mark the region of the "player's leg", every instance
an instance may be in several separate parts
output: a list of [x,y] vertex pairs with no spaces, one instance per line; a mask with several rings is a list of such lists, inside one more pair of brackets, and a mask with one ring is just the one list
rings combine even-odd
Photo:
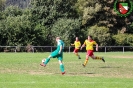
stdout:
[[50,58],[53,56],[49,55],[51,56],[48,56],[48,58],[42,60],[42,63],[40,65],[45,67],[48,63],[50,60]]
[[48,57],[48,58],[42,60],[42,63],[40,65],[45,67],[48,63],[50,60],[50,58],[54,58],[57,57],[58,53],[59,52],[55,51],[51,53]]
[[74,49],[74,52],[73,52],[77,57],[78,55],[78,59],[81,59],[80,55],[78,54],[78,50],[80,49]]
[[61,72],[62,72],[62,75],[65,74],[64,65],[62,61],[63,61],[63,53],[61,54],[59,54],[57,58],[58,58],[59,63]]
[[87,50],[86,57],[84,64],[81,64],[85,67],[88,62],[90,54],[89,50],[88,52]]
[[65,74],[64,65],[62,61],[60,59],[59,61],[60,69],[62,73],[62,75]]
[[92,55],[91,58],[97,60],[103,60],[101,61],[105,62],[104,58],[102,57]]
[[87,50],[86,57],[86,59],[83,65],[85,67],[88,62],[89,58],[90,55],[90,58],[93,54],[93,50]]
[[86,53],[86,58],[84,62],[84,64],[81,64],[85,67],[88,62],[89,58],[89,57]]

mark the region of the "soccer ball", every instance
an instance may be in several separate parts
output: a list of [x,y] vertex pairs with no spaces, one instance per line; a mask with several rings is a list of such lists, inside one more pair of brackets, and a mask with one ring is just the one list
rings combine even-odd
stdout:
[[42,61],[43,64],[45,61],[45,57]]

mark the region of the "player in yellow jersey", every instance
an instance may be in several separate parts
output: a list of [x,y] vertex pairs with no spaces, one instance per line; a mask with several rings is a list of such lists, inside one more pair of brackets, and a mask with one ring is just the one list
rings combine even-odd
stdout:
[[78,52],[80,48],[81,44],[78,38],[77,36],[75,41],[74,44],[70,44],[76,47],[75,48],[73,52],[76,56],[78,56],[79,59],[81,59],[80,54],[79,56]]
[[104,63],[105,61],[103,57],[94,56],[93,51],[93,49],[94,51],[93,46],[96,45],[96,51],[98,51],[98,45],[93,39],[92,41],[92,36],[88,36],[88,39],[86,39],[83,45],[82,45],[80,49],[82,50],[82,48],[86,46],[87,53],[86,54],[86,59],[84,63],[85,64],[81,64],[85,67],[88,62],[90,56],[92,59],[98,60],[102,60]]

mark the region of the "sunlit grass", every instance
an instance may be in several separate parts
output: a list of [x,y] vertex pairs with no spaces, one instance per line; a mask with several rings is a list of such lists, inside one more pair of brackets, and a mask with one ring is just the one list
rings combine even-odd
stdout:
[[124,52],[126,53],[119,52],[97,53],[96,51],[95,55],[98,56],[104,56],[106,63],[101,62],[103,61],[97,60],[93,60],[90,58],[88,63],[86,67],[82,67],[82,63],[84,62],[86,53],[80,53],[81,58],[83,59],[79,59],[72,53],[64,53],[64,62],[66,73],[66,74],[62,76],[60,72],[59,65],[57,59],[51,59],[51,60],[45,68],[40,66],[39,64],[40,64],[42,59],[47,57],[50,53],[0,53],[0,88],[49,88],[47,87],[54,88],[104,88],[131,88],[133,85],[133,69],[132,71],[133,65],[133,57],[132,52]]

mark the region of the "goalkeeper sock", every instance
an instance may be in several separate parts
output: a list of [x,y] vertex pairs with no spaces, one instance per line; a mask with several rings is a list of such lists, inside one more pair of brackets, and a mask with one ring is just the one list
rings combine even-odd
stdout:
[[60,68],[61,72],[64,72],[64,65],[62,64],[60,64]]
[[88,62],[88,59],[86,59],[84,63],[85,66]]
[[102,57],[100,57],[96,56],[95,59],[98,60],[102,60]]
[[50,58],[46,58],[44,64],[46,65],[50,60]]

